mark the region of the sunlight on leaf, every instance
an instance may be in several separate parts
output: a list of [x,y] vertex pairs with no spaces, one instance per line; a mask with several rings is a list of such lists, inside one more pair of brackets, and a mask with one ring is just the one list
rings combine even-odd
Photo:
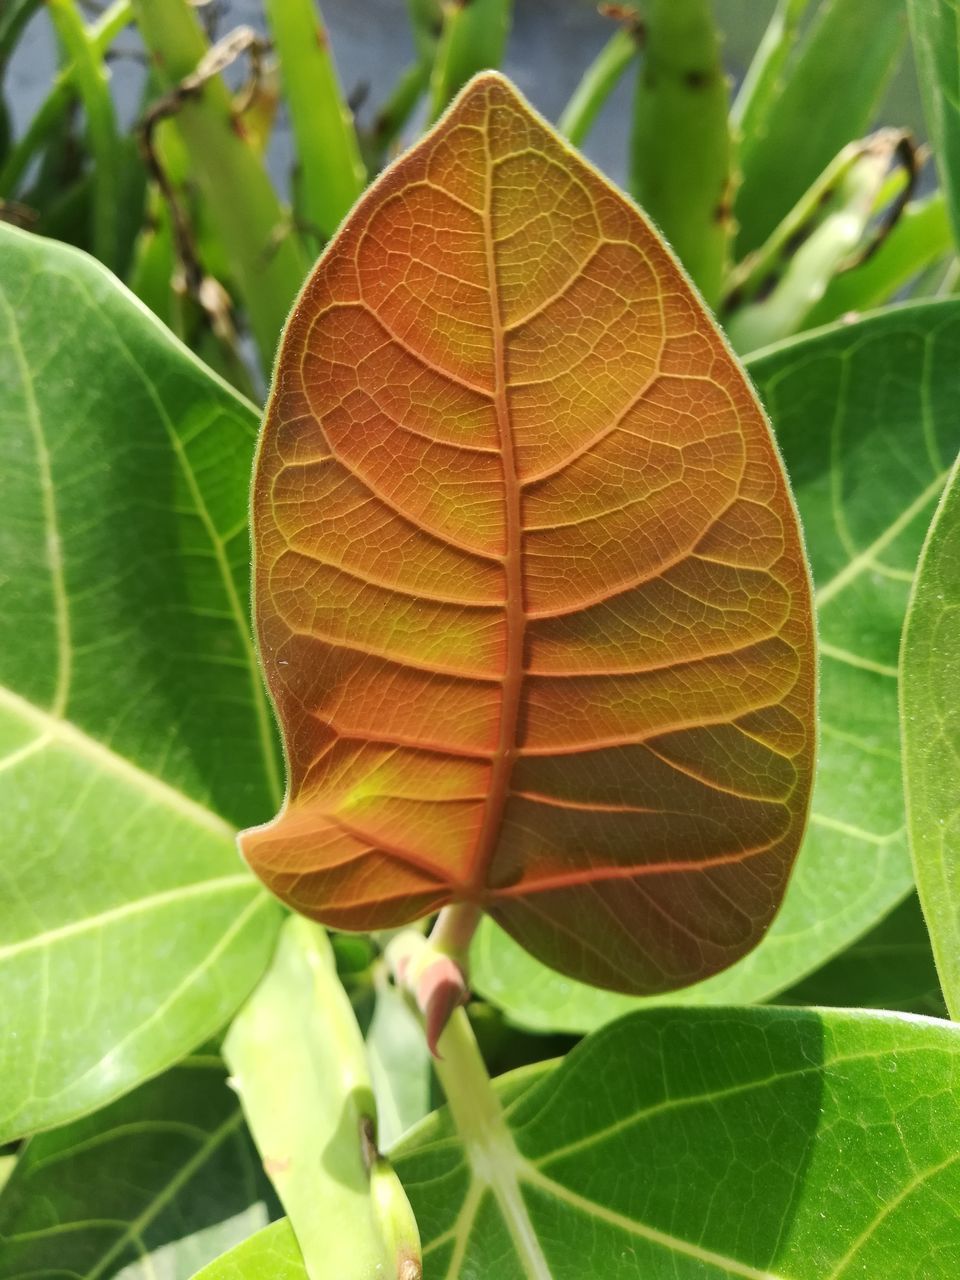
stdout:
[[542,961],[589,982],[637,992],[669,990],[726,967],[757,943],[778,907],[804,823],[813,757],[814,660],[809,586],[794,510],[764,416],[744,375],[648,222],[550,130],[500,76],[477,77],[435,131],[387,172],[357,207],[310,279],[288,323],[258,456],[254,500],[257,617],[261,654],[287,743],[289,799],[273,824],[243,834],[244,854],[269,887],[296,909],[336,928],[395,927],[453,901],[477,902]]
[[[521,1070],[496,1081],[510,1127],[497,1146],[480,1153],[461,1143],[445,1110],[423,1124],[393,1154],[422,1226],[425,1280],[456,1280],[460,1277],[602,1277],[606,1280],[664,1277],[705,1280],[859,1280],[890,1275],[891,1259],[905,1259],[895,1274],[926,1280],[954,1280],[960,1266],[960,1218],[953,1212],[960,1190],[960,1030],[947,1023],[904,1016],[806,1010],[663,1010],[626,1017],[578,1045],[560,1065]],[[521,1267],[514,1235],[523,1216],[531,1225],[547,1269],[537,1272]],[[522,1205],[505,1203],[494,1194],[498,1170],[508,1171],[522,1192]]]

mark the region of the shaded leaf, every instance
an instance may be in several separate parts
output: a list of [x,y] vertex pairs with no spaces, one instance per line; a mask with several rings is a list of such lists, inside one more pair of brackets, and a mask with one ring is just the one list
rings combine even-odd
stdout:
[[[947,1023],[888,1015],[747,1009],[731,1011],[664,1010],[629,1016],[587,1039],[560,1064],[497,1081],[507,1121],[486,1149],[462,1146],[444,1111],[411,1134],[394,1155],[422,1225],[426,1280],[474,1275],[509,1280],[602,1276],[611,1280],[658,1279],[837,1280],[888,1275],[894,1258],[898,1274],[924,1280],[952,1280],[960,1266],[960,1220],[952,1211],[960,1190],[960,1031]],[[521,1267],[517,1246],[522,1231],[526,1254],[539,1249],[545,1264],[537,1271]]]
[[960,686],[960,465],[958,461],[933,520],[923,550],[908,613],[901,658],[901,687],[904,772],[910,840],[917,882],[947,1003],[954,1018],[960,1018],[960,715],[958,697]]
[[[900,781],[896,664],[910,583],[923,535],[946,478],[947,461],[960,447],[960,302],[948,301],[899,308],[782,343],[747,362],[773,419],[803,520],[817,589],[821,650],[821,758],[809,829],[781,911],[760,946],[732,969],[672,998],[688,1002],[737,1003],[765,999],[816,968],[866,931],[902,899],[912,883]],[[543,1029],[586,1031],[636,1006],[552,974],[485,923],[475,948],[473,978],[479,989],[522,1025]]]
[[894,1010],[945,1018],[946,1011],[928,934],[917,896],[913,892],[877,925],[823,967],[775,997],[777,1004],[813,1005]]
[[217,1057],[195,1056],[89,1118],[29,1140],[0,1199],[0,1278],[17,1280],[36,1275],[68,1274],[78,1280],[106,1280],[123,1272],[124,1280],[187,1280],[197,1268],[268,1221],[262,1198],[266,1186],[236,1098],[227,1085],[224,1068]]
[[477,77],[442,124],[367,193],[319,264],[289,321],[262,438],[254,490],[257,619],[262,656],[288,747],[290,794],[278,819],[243,836],[244,853],[260,877],[294,908],[337,928],[368,929],[400,925],[456,899],[477,902],[543,961],[584,980],[634,992],[669,990],[727,966],[758,942],[778,905],[804,822],[812,762],[813,645],[808,583],[794,511],[764,417],[739,367],[649,224],[536,117],[505,80]]
[[233,826],[268,811],[280,788],[273,730],[246,628],[246,481],[256,428],[252,408],[206,370],[97,263],[74,250],[0,226],[0,404],[3,606],[0,612],[0,979],[5,1057],[0,1089],[0,1133],[12,1136],[57,1124],[102,1104],[176,1061],[226,1021],[267,963],[279,914],[237,861]]

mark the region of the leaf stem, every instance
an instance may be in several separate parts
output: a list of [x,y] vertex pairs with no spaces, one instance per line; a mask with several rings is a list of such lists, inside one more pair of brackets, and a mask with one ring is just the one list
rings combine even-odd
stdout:
[[436,922],[429,936],[430,943],[434,950],[454,960],[465,975],[468,971],[468,957],[470,945],[480,921],[482,913],[480,907],[471,903],[461,902],[444,907],[440,912]]
[[613,34],[586,70],[558,121],[557,128],[572,144],[579,146],[590,131],[600,111],[630,64],[638,57],[640,50],[639,28],[627,25]]
[[[552,1274],[537,1238],[520,1187],[520,1175],[524,1163],[506,1121],[466,1012],[460,1007],[452,1013],[439,1038],[434,1066],[448,1103],[474,1182],[491,1191],[506,1223],[524,1275],[534,1280],[551,1280]],[[397,981],[409,998],[413,996],[410,981],[438,958],[433,941],[407,930],[392,942],[387,955]],[[455,923],[446,927],[455,934],[459,932],[461,919],[466,919],[466,903],[447,909]]]

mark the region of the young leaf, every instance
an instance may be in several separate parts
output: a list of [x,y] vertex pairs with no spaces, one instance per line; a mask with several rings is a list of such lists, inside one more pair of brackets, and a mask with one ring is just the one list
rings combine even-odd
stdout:
[[264,665],[287,741],[289,797],[275,822],[243,835],[244,854],[267,884],[297,910],[340,928],[397,926],[455,900],[479,904],[543,961],[584,980],[637,992],[673,989],[729,965],[758,941],[778,906],[804,822],[813,756],[813,637],[808,582],[795,515],[766,421],[746,379],[668,252],[643,217],[551,131],[500,76],[477,77],[444,121],[365,196],[317,267],[290,319],[261,439],[254,491],[257,622]]
[[731,142],[728,115],[728,90],[711,0],[651,0],[645,11],[644,54],[639,68],[630,147],[630,190],[663,233],[711,306],[718,300],[727,262],[732,222]]
[[377,1150],[376,1114],[362,1038],[348,998],[338,979],[332,950],[324,932],[305,920],[291,917],[284,926],[272,967],[230,1027],[223,1050],[264,1164],[293,1227],[310,1280],[375,1280],[379,1276],[420,1277],[417,1227],[397,1177]]
[[74,250],[0,226],[0,406],[3,597],[0,619],[0,980],[5,1057],[0,1089],[0,1135],[7,1138],[63,1122],[111,1099],[167,1066],[223,1025],[268,962],[278,911],[237,862],[234,827],[268,811],[280,789],[273,728],[251,649],[246,604],[246,488],[256,422],[253,409],[202,366],[98,264]]
[[[737,1003],[761,1000],[788,986],[850,944],[900,902],[912,883],[900,779],[896,663],[910,583],[925,529],[946,478],[946,460],[960,449],[960,302],[947,301],[892,310],[780,344],[747,362],[773,418],[805,526],[818,595],[821,648],[821,759],[810,824],[781,912],[760,946],[727,972],[671,998],[675,1001]],[[540,1029],[586,1031],[630,1009],[629,1001],[557,977],[485,924],[475,950],[471,977],[480,990],[522,1025]]]
[[[523,1070],[496,1081],[508,1123],[488,1147],[462,1142],[444,1110],[415,1131],[393,1153],[424,1233],[424,1278],[497,1277],[722,1280],[859,1280],[896,1274],[931,1280],[954,1280],[960,1265],[960,1218],[952,1210],[960,1192],[960,1030],[945,1022],[891,1015],[803,1010],[747,1009],[739,1010],[660,1010],[623,1019],[579,1044],[559,1065]],[[528,1256],[539,1249],[543,1269],[522,1268],[517,1241]]]
[[185,1280],[205,1263],[268,1221],[262,1198],[267,1186],[256,1151],[244,1126],[239,1102],[227,1085],[224,1068],[216,1057],[195,1056],[92,1116],[29,1140],[0,1199],[0,1279],[9,1280],[61,1272],[65,1260],[74,1280],[106,1280],[122,1272],[125,1280],[153,1280],[161,1274],[171,1280]]
[[919,77],[934,154],[948,202],[955,236],[960,245],[960,3],[956,0],[908,0],[907,5]]
[[784,71],[778,95],[771,101],[762,126],[744,137],[739,156],[743,177],[735,200],[738,258],[761,245],[843,146],[869,129],[882,94],[900,56],[907,29],[903,0],[824,0],[795,56]]
[[947,1003],[953,1017],[960,1018],[960,766],[960,715],[957,708],[960,685],[960,464],[958,460],[930,528],[921,557],[907,617],[901,660],[901,705],[905,784],[910,841],[918,887]]

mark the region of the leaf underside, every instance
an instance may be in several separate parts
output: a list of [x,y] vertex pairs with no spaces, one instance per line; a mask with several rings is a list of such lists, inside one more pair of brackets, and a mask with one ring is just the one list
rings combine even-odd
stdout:
[[778,907],[802,831],[812,771],[814,674],[810,593],[795,515],[767,425],[748,383],[674,261],[643,217],[546,127],[499,76],[474,79],[441,123],[368,192],[319,263],[289,320],[261,440],[254,490],[256,616],[263,663],[286,739],[289,797],[274,823],[244,833],[243,852],[266,884],[297,910],[341,929],[394,927],[458,900],[478,903],[538,958],[580,979],[623,990],[652,992],[690,983],[730,964],[757,942]]

